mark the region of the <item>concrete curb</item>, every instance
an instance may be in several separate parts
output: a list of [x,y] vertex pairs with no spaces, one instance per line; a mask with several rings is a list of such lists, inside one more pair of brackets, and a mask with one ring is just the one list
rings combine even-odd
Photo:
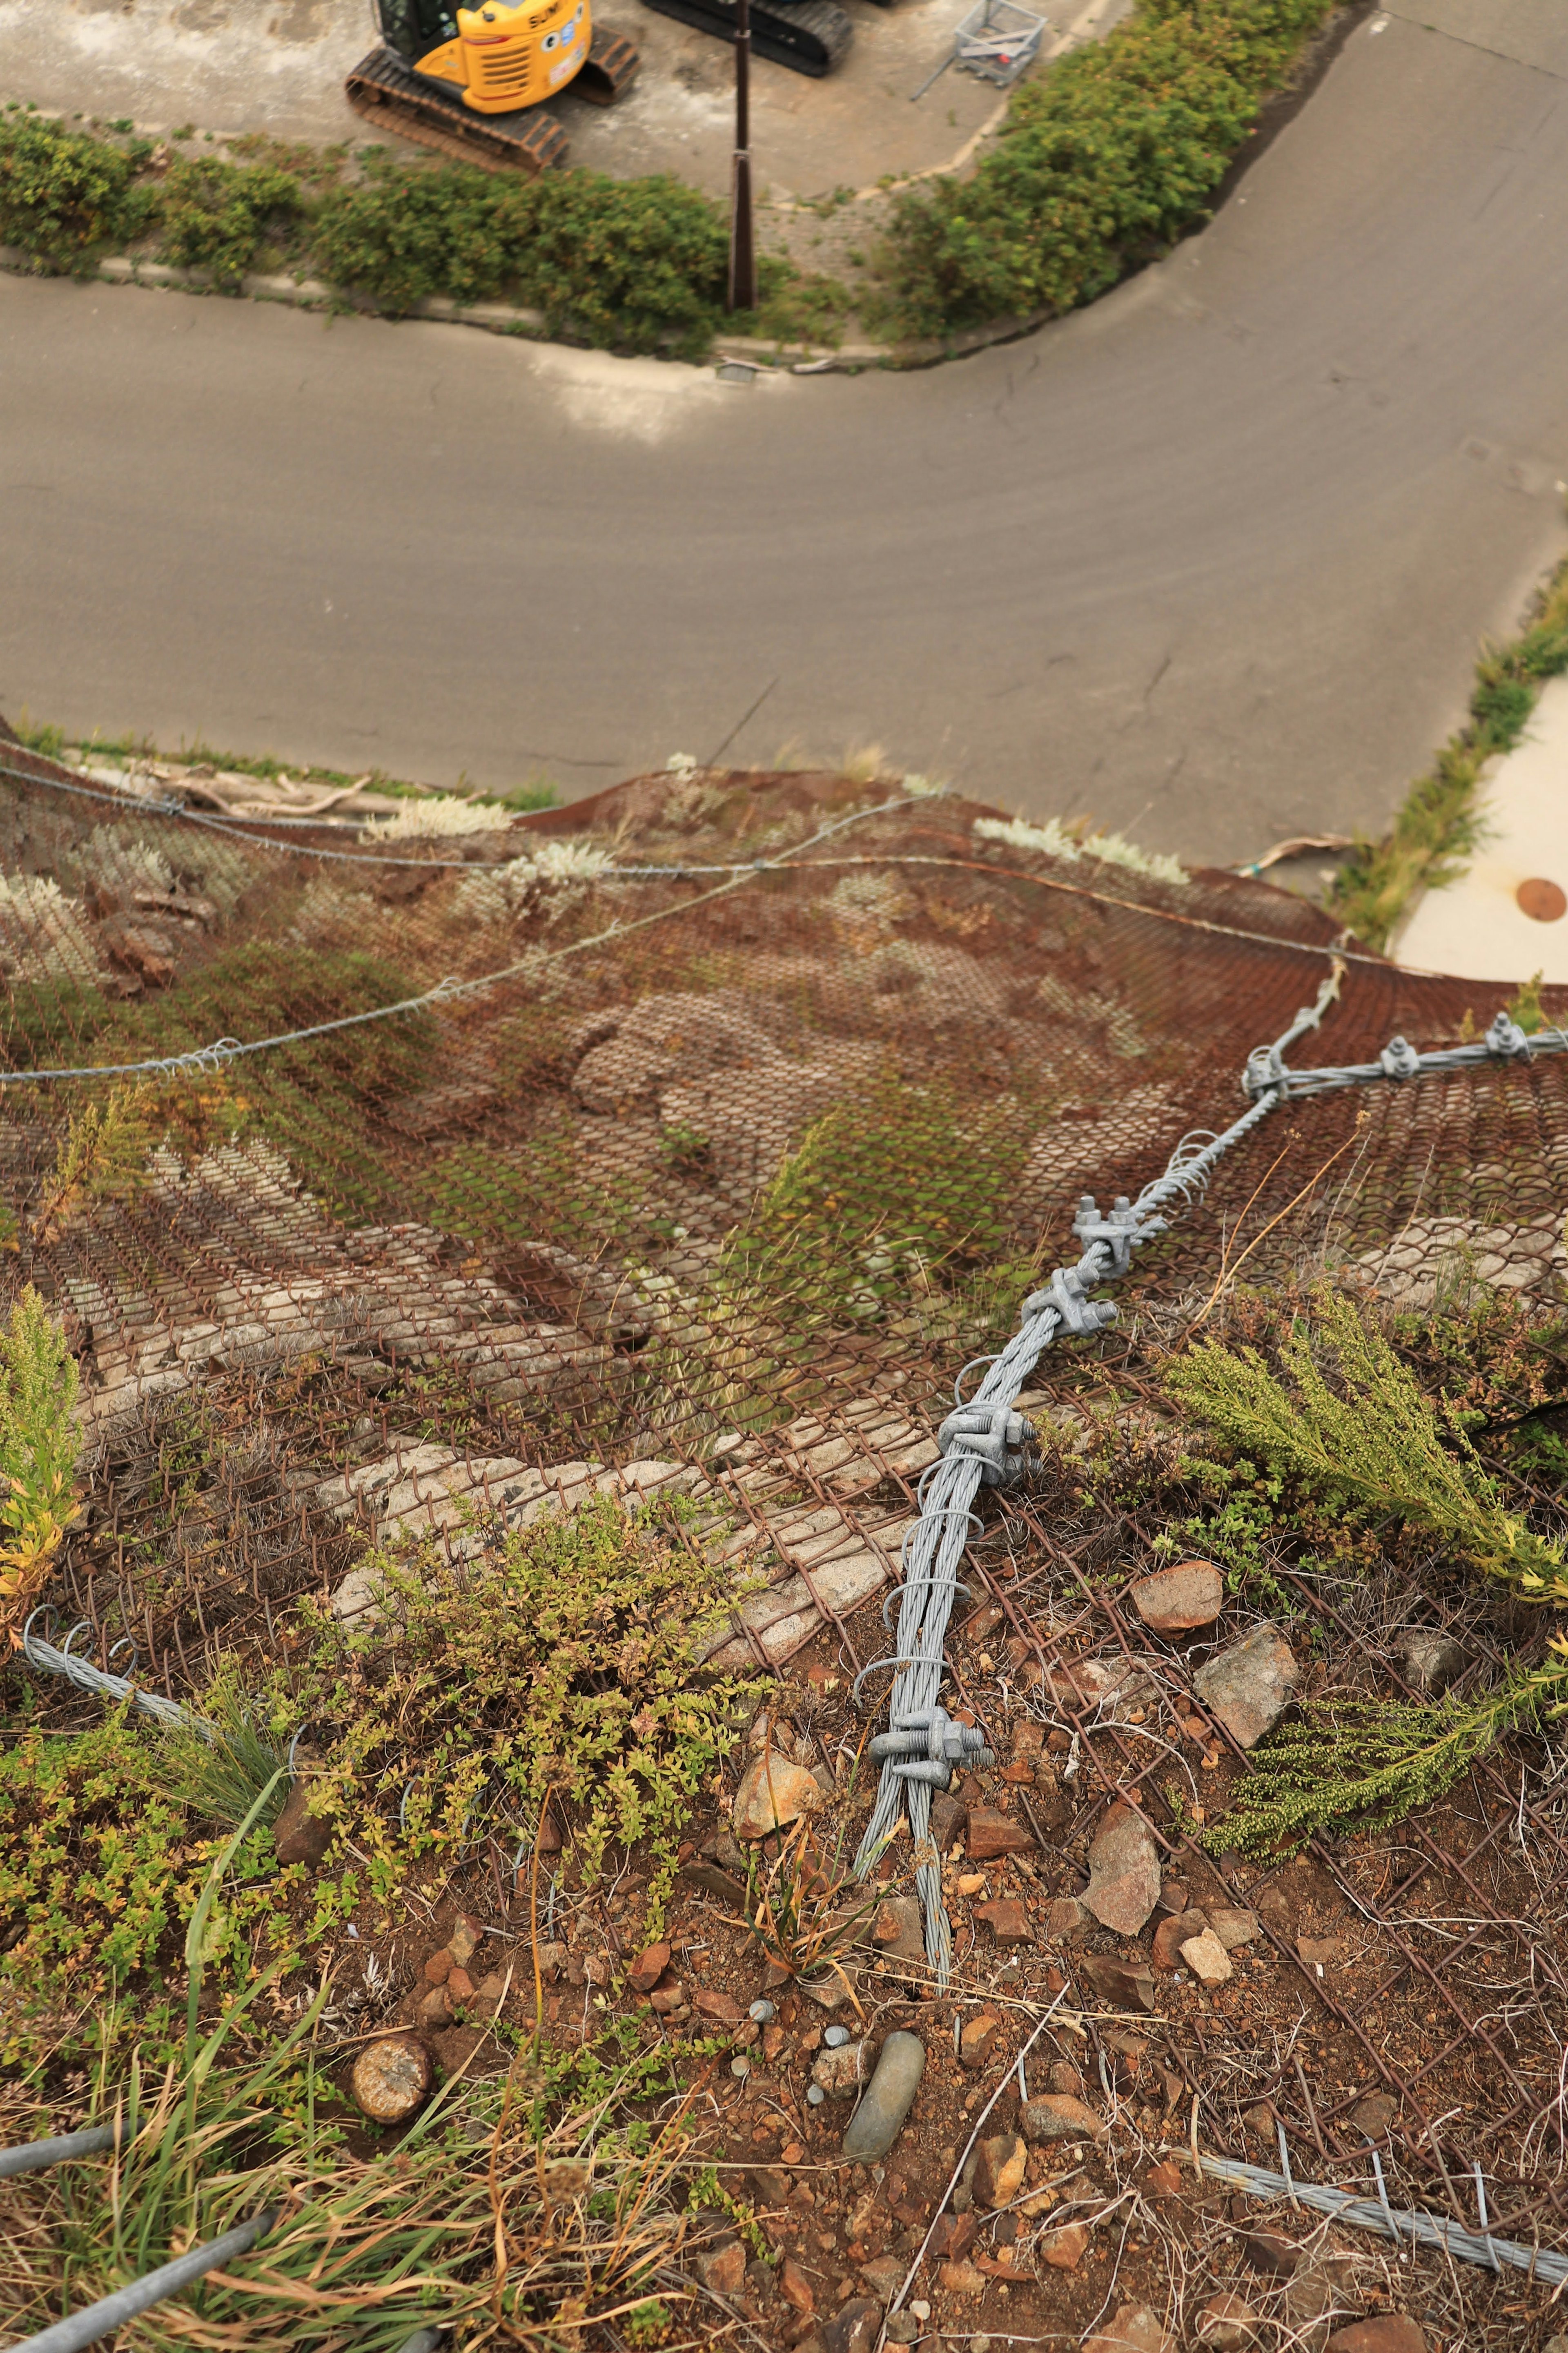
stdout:
[[[961,334],[898,345],[855,343],[835,347],[790,344],[764,338],[721,334],[712,344],[711,361],[807,375],[923,368],[1026,335],[1056,314],[1044,311],[1024,317],[1005,319]],[[447,297],[425,297],[406,313],[386,313],[368,299],[350,294],[321,280],[251,274],[239,280],[240,296],[309,310],[341,310],[395,320],[404,316],[546,342],[544,314],[531,309],[501,303],[463,305]],[[111,257],[98,262],[89,278],[104,284],[208,295],[215,291],[209,271],[129,257]],[[22,248],[0,245],[0,272],[22,276],[63,275],[42,268]]]

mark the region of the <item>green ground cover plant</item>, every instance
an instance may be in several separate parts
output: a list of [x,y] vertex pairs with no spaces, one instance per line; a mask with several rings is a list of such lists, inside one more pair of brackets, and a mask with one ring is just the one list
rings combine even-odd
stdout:
[[1479,662],[1468,722],[1440,751],[1431,771],[1413,785],[1386,837],[1375,841],[1362,838],[1341,867],[1328,902],[1367,945],[1384,951],[1416,895],[1455,881],[1485,835],[1478,795],[1486,764],[1519,744],[1544,681],[1568,672],[1568,566],[1565,563],[1552,578],[1530,627],[1509,645],[1485,648]]
[[[1510,1505],[1503,1476],[1482,1463],[1469,1433],[1485,1417],[1473,1377],[1462,1386],[1442,1377],[1440,1336],[1438,1379],[1425,1387],[1370,1309],[1325,1283],[1273,1323],[1267,1349],[1205,1339],[1167,1367],[1165,1386],[1243,1475],[1260,1463],[1273,1474],[1271,1502],[1290,1491],[1318,1496],[1382,1533],[1404,1527],[1472,1567],[1519,1602],[1561,1609],[1568,1598],[1563,1544],[1537,1534]],[[1534,1664],[1514,1662],[1490,1691],[1422,1704],[1404,1701],[1308,1702],[1300,1717],[1253,1751],[1233,1810],[1205,1836],[1208,1844],[1260,1853],[1296,1847],[1313,1835],[1388,1824],[1442,1794],[1509,1731],[1543,1728],[1568,1715],[1568,1638],[1552,1633]],[[1470,1358],[1498,1319],[1484,1304],[1447,1324],[1448,1366]],[[1541,1440],[1528,1416],[1512,1447],[1522,1464]],[[1399,1335],[1407,1345],[1426,1335],[1418,1326]]]
[[76,1363],[67,1347],[62,1324],[29,1284],[15,1303],[0,1336],[0,1641],[20,1628],[37,1594],[42,1589],[78,1505],[74,1487],[80,1438],[74,1419],[79,1383]]
[[968,179],[943,179],[901,196],[895,211],[886,267],[891,301],[904,327],[925,335],[1045,308],[1060,313],[1092,301],[1202,218],[1204,203],[1220,183],[1268,93],[1284,79],[1307,37],[1328,17],[1332,0],[1145,0],[1135,16],[1100,42],[1070,54],[1016,92],[996,143]]

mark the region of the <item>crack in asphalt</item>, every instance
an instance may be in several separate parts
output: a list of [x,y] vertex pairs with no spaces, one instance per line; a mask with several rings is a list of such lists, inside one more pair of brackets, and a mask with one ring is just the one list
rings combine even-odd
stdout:
[[1489,45],[1408,16],[1398,10],[1385,5],[1380,10],[1383,16],[1432,34],[1443,39],[1520,67],[1525,70],[1559,82],[1568,81],[1568,74],[1495,48]]

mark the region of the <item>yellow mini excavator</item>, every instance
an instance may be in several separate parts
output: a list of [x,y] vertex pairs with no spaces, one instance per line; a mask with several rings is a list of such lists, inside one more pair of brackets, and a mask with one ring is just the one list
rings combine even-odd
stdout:
[[535,174],[566,160],[567,134],[553,116],[536,110],[568,87],[595,104],[612,104],[637,70],[638,50],[628,38],[594,30],[590,0],[480,1],[476,6],[447,6],[445,0],[374,0],[384,41],[348,77],[345,93],[358,113],[400,136],[493,169],[515,167]]

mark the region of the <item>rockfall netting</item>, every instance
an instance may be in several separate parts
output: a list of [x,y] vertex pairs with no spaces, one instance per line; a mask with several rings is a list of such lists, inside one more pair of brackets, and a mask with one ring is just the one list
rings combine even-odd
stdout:
[[[1044,1271],[1078,1256],[1071,1222],[1081,1194],[1137,1194],[1187,1134],[1225,1129],[1244,1107],[1242,1068],[1339,969],[1340,991],[1297,1061],[1363,1062],[1399,1032],[1418,1050],[1480,1035],[1510,992],[1403,972],[1353,949],[1302,899],[1211,871],[1177,879],[1110,844],[1005,824],[968,801],[822,774],[667,774],[489,829],[376,839],[354,824],[234,822],[188,777],[131,796],[7,744],[0,746],[0,964],[6,1000],[3,1124],[6,1279],[58,1303],[79,1362],[94,1493],[92,1623],[177,1691],[237,1630],[309,1591],[352,1618],[377,1606],[353,1563],[355,1532],[437,1526],[458,1547],[565,1493],[676,1487],[721,1514],[750,1590],[717,1657],[783,1662],[831,1618],[858,1669],[887,1649],[843,1621],[899,1572],[900,1546],[960,1366],[999,1348]],[[1487,1281],[1551,1310],[1563,1299],[1568,1062],[1542,1059],[1282,1104],[1134,1263],[1110,1334],[1055,1350],[1124,1352],[1149,1322],[1173,1334],[1228,1271],[1255,1282],[1331,1269],[1416,1309]],[[149,1546],[204,1573],[151,1585],[133,1572]],[[182,1483],[181,1461],[216,1443],[222,1481]]]

